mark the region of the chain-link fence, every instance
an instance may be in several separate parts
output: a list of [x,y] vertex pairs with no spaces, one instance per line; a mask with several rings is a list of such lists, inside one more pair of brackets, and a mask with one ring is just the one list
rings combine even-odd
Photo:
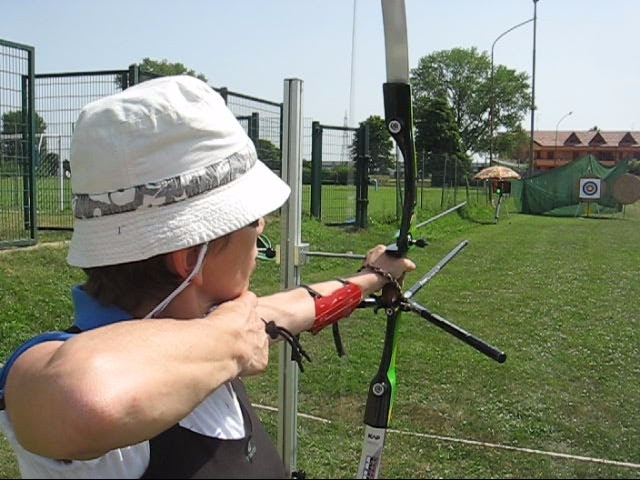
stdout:
[[37,242],[37,225],[33,165],[31,160],[34,152],[36,117],[31,89],[34,81],[34,49],[28,46],[6,41],[0,39],[0,246],[21,245],[29,245]]
[[38,222],[40,230],[73,230],[73,218],[71,208],[71,171],[69,163],[70,144],[75,122],[82,108],[88,103],[126,88],[130,83],[128,70],[111,70],[106,71],[35,74],[35,102],[38,121],[36,138],[37,140],[35,161],[38,201]]
[[[143,71],[136,64],[121,70],[33,74],[33,48],[2,41],[1,55],[4,67],[0,73],[0,85],[2,113],[2,154],[0,158],[0,216],[3,226],[1,241],[17,244],[24,241],[35,243],[38,230],[73,230],[71,182],[72,172],[69,160],[71,138],[76,120],[82,108],[91,102],[159,75]],[[346,224],[354,222],[356,215],[356,168],[353,155],[355,128],[323,126],[324,136],[320,141],[322,166],[317,181],[311,181],[312,140],[313,130],[309,120],[305,119],[303,147],[304,185],[302,195],[303,213],[310,213],[313,188],[327,200],[319,218],[325,223]],[[281,170],[282,103],[263,99],[231,91],[224,87],[212,87],[221,94],[256,146],[259,158],[278,174]]]

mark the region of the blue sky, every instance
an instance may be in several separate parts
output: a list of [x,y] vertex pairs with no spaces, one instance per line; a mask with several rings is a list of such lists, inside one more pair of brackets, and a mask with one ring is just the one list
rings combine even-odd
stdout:
[[[207,77],[211,85],[274,101],[282,101],[284,78],[302,78],[304,116],[329,125],[342,125],[347,114],[352,125],[373,114],[383,116],[382,85],[385,79],[384,46],[380,0],[354,0],[331,0],[0,0],[0,38],[36,47],[36,73],[122,69],[147,57],[181,63]],[[640,130],[640,64],[636,55],[638,42],[637,23],[640,16],[640,0],[539,0],[537,7],[535,96],[537,107],[535,129],[568,129],[585,130],[597,125],[601,130]],[[508,29],[533,17],[533,0],[406,0],[408,23],[410,67],[416,67],[419,58],[439,50],[475,47],[490,54],[493,41]],[[494,44],[494,62],[531,75],[533,64],[533,21],[511,31]],[[529,113],[522,120],[526,130],[530,127]]]

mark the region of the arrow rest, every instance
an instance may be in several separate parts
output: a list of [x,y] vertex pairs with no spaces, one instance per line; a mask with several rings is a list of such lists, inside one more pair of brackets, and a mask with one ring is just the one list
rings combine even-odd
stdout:
[[415,246],[421,248],[423,248],[429,245],[428,241],[427,240],[423,238],[420,238],[415,240],[411,239],[410,244],[410,245]]
[[383,286],[380,295],[371,295],[371,297],[374,301],[373,305],[373,309],[376,313],[381,308],[385,309],[386,314],[390,314],[394,308],[398,307],[403,299],[399,284],[396,282],[389,282]]

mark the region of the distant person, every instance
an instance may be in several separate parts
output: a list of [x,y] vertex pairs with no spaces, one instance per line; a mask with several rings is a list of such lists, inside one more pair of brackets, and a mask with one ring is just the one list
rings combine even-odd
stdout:
[[70,164],[69,160],[66,160],[66,158],[63,162],[63,170],[64,176],[65,178],[69,178],[71,177]]
[[269,343],[307,331],[315,333],[350,314],[364,298],[416,267],[411,260],[388,256],[382,244],[369,249],[360,273],[258,297],[248,289],[258,253],[257,239],[264,227],[264,215],[279,209],[289,196],[290,188],[257,159],[254,145],[215,90],[189,75],[153,79],[85,106],[76,122],[71,147],[74,230],[66,260],[86,272],[86,283],[73,287],[74,322],[66,331],[42,333],[19,346],[0,370],[0,425],[16,454],[22,478],[283,478],[286,470],[273,442],[258,419],[244,388],[242,378],[262,372],[268,365]]

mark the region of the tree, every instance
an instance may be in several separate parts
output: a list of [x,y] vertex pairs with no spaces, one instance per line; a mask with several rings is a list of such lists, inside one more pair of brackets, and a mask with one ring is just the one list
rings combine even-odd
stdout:
[[164,59],[160,61],[155,60],[145,57],[139,66],[140,70],[145,73],[150,73],[156,76],[162,76],[186,74],[197,78],[207,83],[208,81],[205,75],[201,73],[197,73],[192,69],[188,69],[183,63],[171,63]]
[[518,160],[520,162],[527,163],[529,159],[530,149],[530,135],[519,125],[515,130],[502,132],[497,135],[494,141],[495,150],[501,154],[499,155],[505,158]]
[[414,113],[416,129],[416,146],[418,151],[440,153],[459,153],[462,149],[460,136],[455,118],[454,113],[448,104],[446,99],[441,97],[435,98],[420,97],[416,102],[414,108]]
[[439,186],[445,183],[449,184],[454,183],[461,184],[469,172],[470,166],[470,160],[463,150],[460,135],[453,110],[448,104],[446,99],[442,97],[434,98],[419,97],[416,101],[414,108],[414,112],[416,131],[416,147],[419,157],[427,158],[424,174],[432,174],[432,185]]
[[281,169],[281,150],[274,144],[270,141],[263,139],[258,139],[256,147],[258,158],[266,164],[271,170],[278,171]]
[[488,152],[490,143],[490,127],[489,116],[492,97],[494,105],[494,132],[501,130],[513,131],[519,126],[530,107],[531,99],[528,74],[510,69],[502,65],[494,66],[493,82],[491,82],[491,62],[487,52],[480,53],[473,47],[468,49],[457,48],[435,52],[421,58],[416,68],[411,70],[411,80],[413,92],[416,100],[421,97],[434,98],[445,98],[453,111],[460,135],[464,151],[469,153]]
[[[141,78],[138,81],[142,81],[157,77],[173,75],[179,75],[186,74],[197,78],[205,82],[208,82],[205,75],[200,73],[196,73],[193,69],[188,69],[184,64],[176,62],[172,64],[165,59],[158,61],[145,57],[138,66]],[[132,79],[129,79],[127,74],[119,74],[115,74],[114,82],[120,90],[124,90],[131,85]]]
[[[14,110],[3,113],[1,121],[3,126],[1,130],[3,134],[11,134],[24,133],[26,126],[26,119],[21,110]],[[43,118],[37,113],[35,113],[35,131],[36,135],[42,134],[46,131],[47,125]]]
[[[24,142],[26,138],[27,126],[26,116],[22,110],[13,110],[2,113],[1,122],[2,141],[0,143],[0,153],[3,163],[7,160],[12,160],[16,162],[26,162],[27,150]],[[35,115],[35,133],[36,139],[46,132],[47,125],[44,119],[36,112]],[[43,158],[47,155],[46,137],[41,144],[40,157]],[[52,160],[57,162],[57,154],[52,154],[56,157]]]
[[[395,167],[395,156],[393,152],[394,143],[386,127],[384,119],[376,115],[372,115],[362,123],[368,125],[369,131],[369,154],[371,158],[370,169],[372,173],[386,173],[391,169]],[[351,157],[355,158],[357,154],[357,146],[360,140],[359,135],[359,129],[355,133],[353,142],[350,148]]]

